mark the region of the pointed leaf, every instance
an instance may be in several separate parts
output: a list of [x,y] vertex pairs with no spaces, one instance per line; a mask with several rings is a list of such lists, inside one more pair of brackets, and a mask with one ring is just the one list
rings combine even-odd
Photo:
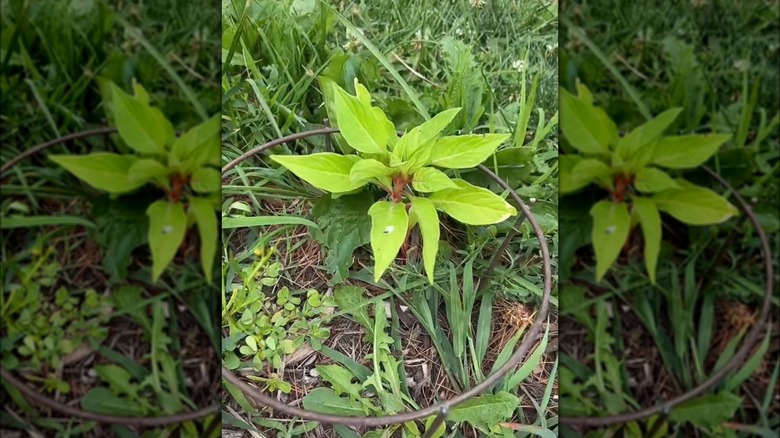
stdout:
[[339,397],[332,389],[320,387],[312,390],[302,399],[302,403],[305,409],[312,411],[337,415],[352,416],[366,416],[361,404],[346,397]]
[[642,147],[658,139],[677,117],[683,108],[673,108],[660,114],[653,119],[634,129],[618,141],[615,151],[618,156],[625,161],[627,161],[638,153]]
[[662,231],[660,215],[655,204],[651,199],[638,197],[632,198],[633,206],[633,211],[636,215],[641,226],[644,240],[644,255],[646,267],[652,284],[655,284],[657,262],[661,245]]
[[133,156],[108,153],[95,153],[86,155],[49,155],[50,159],[64,168],[78,178],[95,188],[113,194],[127,193],[145,184],[145,181],[130,182],[128,174],[131,167],[139,158]]
[[209,167],[199,167],[192,175],[190,181],[190,186],[194,191],[202,193],[209,193],[216,192],[221,190],[221,173],[216,169]]
[[461,169],[474,167],[481,163],[494,153],[500,144],[507,140],[511,134],[469,134],[471,135],[451,136],[440,137],[433,146],[430,159],[430,164],[439,167],[457,169]]
[[419,225],[423,243],[422,251],[425,270],[430,284],[434,283],[434,271],[437,253],[439,248],[440,226],[438,214],[434,205],[431,201],[425,198],[411,197],[411,205],[410,214],[414,215]]
[[142,154],[163,154],[165,145],[174,138],[174,131],[171,124],[159,109],[150,106],[139,99],[129,95],[115,85],[111,83],[113,110],[116,126],[122,139],[133,149]]
[[350,95],[344,90],[334,84],[334,108],[339,124],[340,132],[350,146],[361,152],[372,154],[385,154],[389,136],[384,122],[377,120],[370,107],[361,102],[359,98]]
[[706,430],[714,427],[719,426],[723,423],[733,419],[743,402],[742,398],[730,392],[723,392],[716,394],[706,394],[681,404],[672,409],[670,416],[670,420],[677,422],[688,422]]
[[697,186],[681,179],[676,179],[677,184],[682,188],[666,190],[655,194],[652,198],[658,209],[669,214],[678,220],[690,225],[708,225],[721,223],[738,214],[738,210],[724,198],[712,191],[703,187]]
[[361,385],[351,381],[355,378],[349,370],[339,365],[316,365],[315,367],[324,381],[330,383],[337,395],[345,394],[350,395],[353,399],[358,400],[361,398]]
[[574,167],[585,159],[581,156],[569,154],[559,155],[559,190],[560,194],[566,194],[574,192],[586,186],[591,183],[587,179],[575,178]]
[[271,155],[271,159],[285,167],[298,177],[319,189],[333,193],[343,193],[351,191],[363,186],[364,182],[351,182],[350,173],[352,166],[361,158],[351,155],[346,156],[333,153],[318,153],[310,155]]
[[630,217],[626,204],[609,201],[599,201],[591,208],[590,214],[593,218],[592,241],[597,262],[596,271],[596,281],[600,281],[615,261],[628,237],[630,225]]
[[412,185],[413,189],[419,192],[429,193],[449,188],[457,189],[458,187],[445,173],[432,167],[423,167],[416,171],[413,176]]
[[718,151],[719,147],[731,138],[731,134],[712,134],[708,135],[669,136],[660,139],[653,150],[653,164],[672,169],[684,169],[696,167],[704,163]]
[[405,204],[386,201],[378,201],[367,211],[371,218],[371,247],[375,257],[374,277],[375,281],[379,280],[384,272],[390,265],[396,257],[406,237],[408,222],[408,217]]
[[402,145],[400,140],[396,147],[403,160],[409,160],[422,146],[431,141],[436,139],[441,133],[452,121],[462,108],[452,108],[441,112],[436,115],[431,119],[420,125],[412,129],[408,134],[412,134],[413,141],[408,141]]
[[153,262],[152,273],[152,278],[155,283],[165,269],[173,259],[184,238],[187,224],[187,216],[181,203],[173,203],[166,201],[156,201],[147,208],[147,215],[150,220],[148,239]]
[[354,164],[350,170],[350,180],[354,183],[359,183],[363,184],[372,179],[376,179],[392,175],[395,171],[378,160],[370,159],[361,159]]
[[171,150],[171,157],[179,162],[183,163],[183,171],[188,172],[205,165],[220,166],[221,142],[220,136],[221,122],[221,116],[217,115],[188,130],[174,141]]
[[673,188],[679,188],[678,184],[666,173],[657,168],[647,167],[642,168],[635,174],[634,185],[638,191],[648,193],[657,192]]
[[519,405],[519,399],[509,392],[503,391],[496,394],[488,394],[477,396],[458,405],[452,409],[446,419],[456,423],[466,422],[473,425],[490,428],[501,422],[509,420]]
[[611,186],[611,179],[609,178],[613,173],[613,169],[606,165],[603,161],[597,159],[587,158],[578,161],[573,168],[571,172],[571,182],[573,186],[580,187],[595,182],[601,182],[602,185]]
[[82,409],[86,411],[109,415],[133,417],[144,415],[144,409],[139,405],[137,401],[127,397],[122,397],[115,394],[107,388],[98,387],[91,390],[80,399]]
[[157,160],[149,158],[145,158],[135,161],[128,171],[128,180],[132,183],[145,183],[153,180],[159,177],[163,177],[168,175],[169,169]]
[[564,136],[572,147],[586,154],[605,154],[609,152],[608,146],[617,136],[617,129],[614,123],[601,108],[597,108],[582,98],[575,96],[561,87],[560,92],[560,128]]
[[215,211],[210,201],[207,198],[189,197],[189,209],[190,213],[194,218],[198,228],[200,239],[200,256],[202,267],[208,283],[211,284],[212,278],[213,267],[218,241],[218,225]]
[[460,222],[471,225],[485,225],[499,223],[517,214],[516,209],[502,198],[489,190],[474,186],[460,179],[453,179],[459,189],[446,189],[433,193],[429,198],[437,208]]

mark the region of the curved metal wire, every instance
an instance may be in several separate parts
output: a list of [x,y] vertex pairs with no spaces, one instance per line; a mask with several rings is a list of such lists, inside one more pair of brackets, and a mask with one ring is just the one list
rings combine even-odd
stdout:
[[[549,309],[549,302],[552,286],[552,276],[550,256],[545,237],[538,223],[529,209],[517,193],[503,180],[487,168],[480,165],[479,169],[507,191],[520,208],[522,214],[529,222],[538,240],[543,260],[543,272],[544,282],[541,306],[531,327],[523,341],[506,363],[493,374],[472,389],[442,403],[411,412],[379,417],[356,417],[327,414],[305,410],[285,404],[259,391],[241,380],[234,374],[223,366],[222,375],[224,379],[237,387],[246,395],[260,403],[280,412],[303,419],[332,424],[338,424],[359,427],[376,427],[418,420],[450,410],[457,405],[487,390],[521,362],[539,337]],[[323,128],[290,135],[277,139],[254,148],[231,161],[222,168],[222,175],[245,160],[274,146],[312,136],[339,133],[338,128]],[[490,265],[494,265],[501,253],[496,253]]]
[[744,199],[728,182],[709,167],[703,166],[704,170],[726,188],[735,198],[755,228],[758,234],[765,263],[766,282],[761,311],[759,317],[745,338],[741,346],[727,364],[715,372],[707,379],[696,387],[668,401],[633,412],[601,417],[560,417],[560,423],[571,426],[592,427],[599,427],[608,426],[640,420],[659,414],[668,414],[672,408],[696,397],[709,390],[717,384],[730,372],[745,361],[770,322],[771,300],[774,287],[774,276],[770,243],[758,219],[750,206]]
[[[156,417],[127,417],[108,415],[85,411],[66,405],[40,393],[17,378],[12,373],[0,368],[0,377],[18,390],[28,399],[69,416],[106,424],[115,424],[133,427],[161,427],[201,419],[220,412],[220,405],[218,404],[183,413]],[[116,128],[105,127],[96,129],[70,134],[32,147],[4,164],[0,168],[0,178],[8,170],[22,161],[42,151],[65,142],[100,135],[106,135],[116,132]]]

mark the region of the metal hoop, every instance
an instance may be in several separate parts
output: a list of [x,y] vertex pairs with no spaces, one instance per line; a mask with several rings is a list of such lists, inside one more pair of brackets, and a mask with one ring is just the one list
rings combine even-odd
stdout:
[[[666,402],[632,412],[602,417],[560,417],[560,423],[571,426],[592,427],[608,426],[640,420],[659,414],[668,415],[673,407],[690,400],[705,392],[717,384],[730,372],[745,361],[767,325],[770,321],[771,299],[774,286],[772,259],[770,244],[766,235],[757,218],[749,205],[743,198],[728,182],[709,167],[703,166],[705,171],[727,189],[735,198],[753,225],[758,233],[765,262],[766,284],[760,316],[746,336],[742,345],[726,365],[714,373],[706,380],[696,387]],[[656,425],[660,426],[662,419],[658,419]]]
[[[542,326],[548,314],[552,282],[551,261],[545,237],[538,223],[529,209],[517,193],[503,180],[487,168],[481,165],[477,167],[508,192],[512,198],[519,206],[523,216],[529,221],[538,240],[543,261],[544,284],[541,304],[536,317],[526,337],[506,363],[497,371],[472,389],[440,404],[407,413],[376,417],[354,417],[319,413],[289,406],[261,392],[242,381],[234,374],[223,366],[222,371],[223,378],[240,389],[244,394],[262,404],[286,414],[322,423],[346,425],[360,427],[375,427],[392,424],[397,424],[422,419],[432,415],[442,417],[455,406],[485,391],[521,362],[541,333]],[[242,162],[274,146],[317,135],[328,135],[340,132],[337,128],[322,128],[290,135],[280,138],[251,149],[222,167],[222,175]],[[500,253],[494,256],[494,263]]]

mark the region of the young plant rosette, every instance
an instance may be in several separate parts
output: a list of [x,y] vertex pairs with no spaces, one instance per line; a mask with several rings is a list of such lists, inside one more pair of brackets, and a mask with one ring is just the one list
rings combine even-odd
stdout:
[[593,220],[592,239],[596,260],[596,280],[600,281],[616,260],[627,240],[631,229],[638,225],[643,229],[645,263],[651,282],[655,283],[656,268],[662,239],[661,211],[688,225],[708,225],[722,223],[738,213],[737,209],[724,198],[712,191],[671,175],[665,169],[674,171],[695,168],[703,164],[718,151],[719,147],[731,138],[730,134],[684,135],[664,136],[664,132],[681,112],[681,108],[670,109],[631,131],[623,137],[619,137],[616,125],[602,108],[594,106],[593,97],[585,86],[578,84],[578,95],[573,95],[562,88],[560,92],[561,117],[560,126],[565,139],[581,154],[560,155],[560,194],[570,194],[593,183],[610,193],[610,198],[598,202],[589,210]]
[[331,82],[323,81],[325,95],[333,97],[328,111],[331,122],[337,125],[343,138],[357,154],[318,153],[304,156],[286,155],[271,155],[271,159],[285,167],[298,177],[319,189],[337,195],[358,192],[366,185],[373,184],[385,191],[388,199],[376,201],[368,210],[371,221],[370,245],[375,259],[374,278],[377,282],[396,257],[410,231],[418,224],[422,238],[423,265],[428,279],[432,284],[440,234],[438,210],[465,224],[472,225],[485,225],[499,223],[516,214],[516,209],[499,196],[487,189],[472,185],[461,179],[450,178],[444,171],[448,169],[465,169],[475,167],[492,155],[509,136],[505,134],[476,134],[442,137],[442,132],[458,113],[460,108],[449,109],[438,114],[430,120],[408,131],[399,139],[394,125],[380,108],[371,105],[371,96],[363,85],[355,81],[356,97]]
[[166,268],[170,264],[190,227],[196,224],[199,231],[201,264],[209,284],[216,250],[218,229],[215,211],[219,208],[221,191],[220,158],[220,117],[215,116],[177,137],[172,124],[158,108],[150,106],[148,93],[138,84],[134,84],[134,95],[129,95],[114,84],[109,84],[110,91],[105,103],[114,120],[120,137],[134,153],[122,154],[99,152],[83,155],[50,155],[49,158],[92,187],[116,196],[130,193],[150,183],[164,191],[167,196],[150,204],[146,212],[149,219],[148,241],[152,258],[152,280],[157,281]]

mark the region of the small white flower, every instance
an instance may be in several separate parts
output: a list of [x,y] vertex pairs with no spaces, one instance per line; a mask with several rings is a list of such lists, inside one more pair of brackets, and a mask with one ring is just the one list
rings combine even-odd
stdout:
[[512,64],[512,68],[517,70],[518,72],[522,72],[525,70],[526,66],[525,60],[517,60]]
[[532,198],[529,199],[530,203],[535,203],[537,199],[532,197]]
[[485,0],[470,0],[471,7],[480,8],[485,4]]
[[739,60],[734,63],[734,68],[739,71],[741,72],[745,72],[750,66],[750,64],[748,60],[742,59],[743,60]]

